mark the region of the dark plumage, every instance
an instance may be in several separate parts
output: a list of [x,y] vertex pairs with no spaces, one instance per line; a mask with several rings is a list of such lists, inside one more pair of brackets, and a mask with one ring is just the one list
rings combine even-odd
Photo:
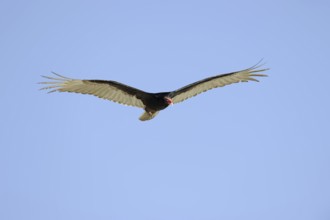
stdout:
[[143,121],[153,119],[159,111],[164,109],[170,105],[178,103],[211,89],[228,85],[234,83],[252,81],[259,81],[252,77],[263,77],[268,75],[256,73],[261,72],[268,70],[269,69],[260,69],[261,65],[255,65],[253,67],[239,71],[214,76],[193,83],[171,92],[153,93],[149,93],[115,81],[97,80],[81,80],[68,78],[55,73],[56,77],[42,76],[53,81],[47,82],[41,82],[41,84],[47,84],[49,85],[41,89],[51,89],[51,92],[59,91],[60,92],[70,92],[93,95],[98,97],[116,102],[121,104],[143,108],[145,111],[139,119]]

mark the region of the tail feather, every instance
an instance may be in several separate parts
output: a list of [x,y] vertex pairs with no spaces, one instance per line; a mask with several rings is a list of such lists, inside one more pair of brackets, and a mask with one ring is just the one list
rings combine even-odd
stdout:
[[139,117],[139,120],[144,121],[150,120],[154,118],[159,112],[160,111],[150,113],[146,111]]

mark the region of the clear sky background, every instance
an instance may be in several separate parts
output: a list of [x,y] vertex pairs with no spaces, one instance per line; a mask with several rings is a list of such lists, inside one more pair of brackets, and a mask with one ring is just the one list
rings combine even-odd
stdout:
[[[330,35],[330,2],[325,0],[232,1],[66,1],[13,1],[0,2],[1,121],[0,126],[0,219],[7,220],[87,220],[91,219],[106,220],[202,220],[235,219],[254,220],[330,220],[330,129],[329,125]],[[43,81],[40,75],[47,75],[54,71],[73,78],[116,80],[150,92],[169,91],[209,76],[243,69],[255,65],[262,57],[270,69],[268,78],[262,78],[260,82],[240,83],[213,90],[168,108],[151,121],[140,122],[141,109],[124,106],[90,96],[65,93],[46,93],[37,82]]]

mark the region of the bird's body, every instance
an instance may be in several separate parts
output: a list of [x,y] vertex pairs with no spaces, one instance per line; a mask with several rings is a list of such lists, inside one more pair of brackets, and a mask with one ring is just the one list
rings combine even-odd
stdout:
[[255,73],[265,71],[268,69],[258,69],[261,67],[257,65],[250,68],[243,70],[225,74],[221,74],[198,81],[171,92],[151,93],[140,90],[115,81],[99,80],[83,80],[67,78],[58,74],[54,73],[58,78],[46,76],[44,77],[53,81],[49,82],[43,82],[41,83],[50,85],[41,89],[53,89],[49,92],[59,91],[60,92],[70,92],[93,95],[98,97],[116,102],[121,104],[143,108],[145,111],[139,119],[143,121],[153,119],[158,113],[158,112],[168,107],[169,105],[178,103],[211,89],[239,82],[256,81],[253,77],[262,77],[267,75]]

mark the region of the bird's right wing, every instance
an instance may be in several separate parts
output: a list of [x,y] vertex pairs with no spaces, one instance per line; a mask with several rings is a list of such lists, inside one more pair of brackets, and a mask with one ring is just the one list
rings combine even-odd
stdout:
[[111,100],[111,101],[125,105],[138,107],[141,108],[145,108],[145,104],[143,102],[150,94],[137,89],[115,81],[97,80],[85,80],[73,79],[62,76],[58,74],[54,73],[57,77],[42,76],[48,79],[53,81],[47,82],[41,82],[41,84],[47,84],[49,85],[41,89],[51,89],[50,93],[55,91],[62,92],[69,92],[93,95],[103,99]]

